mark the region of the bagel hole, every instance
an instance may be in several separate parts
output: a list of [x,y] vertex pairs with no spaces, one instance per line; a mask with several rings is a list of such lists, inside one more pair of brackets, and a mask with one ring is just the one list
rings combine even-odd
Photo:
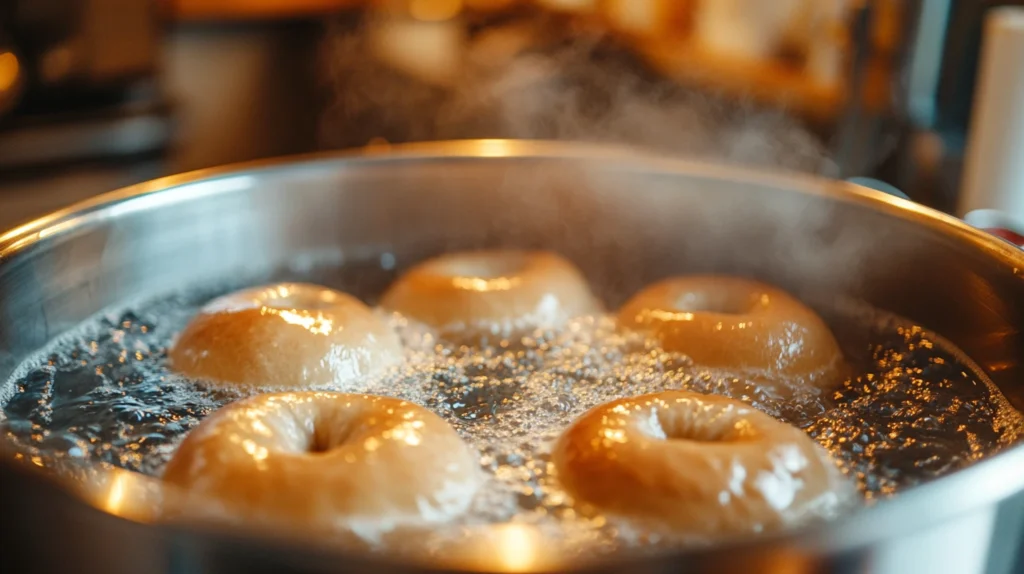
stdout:
[[700,293],[690,292],[678,296],[674,303],[675,310],[682,312],[697,313],[714,313],[726,315],[739,315],[749,313],[756,304],[756,299],[749,297],[740,297],[728,292],[722,293],[712,293],[704,292]]
[[338,304],[338,294],[330,289],[309,286],[284,284],[276,287],[273,292],[275,296],[266,298],[264,306],[272,309],[283,310],[291,310],[300,309],[310,311],[318,311],[332,308]]
[[319,454],[326,453],[333,447],[325,442],[318,441],[314,436],[314,440],[312,440],[307,448],[307,452],[310,454]]
[[438,262],[438,269],[441,273],[453,277],[471,278],[489,280],[519,275],[527,265],[527,254],[520,252],[502,252],[500,253],[472,253],[454,256]]
[[732,425],[723,424],[719,421],[702,420],[701,416],[675,416],[671,413],[660,409],[652,419],[653,426],[655,431],[652,435],[665,440],[677,440],[694,442],[711,443],[729,442],[741,438],[742,434]]
[[324,430],[322,426],[317,426],[312,433],[306,446],[306,452],[309,454],[324,454],[344,444],[352,433],[352,429],[347,425],[340,428],[335,427]]

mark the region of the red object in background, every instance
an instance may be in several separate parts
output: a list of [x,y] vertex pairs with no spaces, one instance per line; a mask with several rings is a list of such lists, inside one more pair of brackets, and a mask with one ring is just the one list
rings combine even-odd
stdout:
[[963,218],[965,222],[972,226],[1009,242],[1019,247],[1024,247],[1024,223],[1019,216],[997,209],[977,209],[965,214]]
[[1019,247],[1024,247],[1024,236],[1021,235],[1011,230],[995,228],[996,229],[981,229],[984,231],[1009,242]]

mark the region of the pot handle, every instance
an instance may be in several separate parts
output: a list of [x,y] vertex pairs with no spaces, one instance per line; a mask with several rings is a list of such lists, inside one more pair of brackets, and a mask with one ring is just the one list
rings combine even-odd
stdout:
[[[1024,249],[1024,226],[998,210],[977,210],[967,214],[964,218],[966,223],[1012,244],[1019,248]],[[912,201],[908,196],[897,188],[885,182],[876,179],[864,177],[852,177],[845,181],[904,199]]]

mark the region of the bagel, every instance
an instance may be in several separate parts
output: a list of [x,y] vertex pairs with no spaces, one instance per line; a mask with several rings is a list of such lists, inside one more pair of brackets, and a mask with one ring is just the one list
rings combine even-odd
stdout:
[[247,387],[304,388],[343,383],[361,377],[373,375],[402,361],[403,355],[398,335],[369,308],[350,295],[315,285],[283,283],[244,290],[221,297],[204,306],[179,335],[169,352],[171,367],[192,378]]

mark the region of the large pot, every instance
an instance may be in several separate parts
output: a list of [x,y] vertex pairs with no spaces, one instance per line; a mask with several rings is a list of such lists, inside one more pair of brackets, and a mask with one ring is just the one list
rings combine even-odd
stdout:
[[[571,145],[489,140],[407,146],[380,153],[302,158],[171,177],[115,192],[0,235],[0,380],[6,379],[17,364],[52,338],[99,311],[134,298],[257,268],[299,273],[295,260],[350,264],[383,258],[400,268],[429,255],[456,248],[503,245],[553,247],[577,261],[611,306],[646,283],[683,270],[739,273],[775,282],[814,302],[841,296],[857,297],[943,334],[976,360],[1019,410],[1024,402],[1024,253],[948,217],[896,198],[848,184],[648,157],[634,152]],[[1018,549],[1024,539],[1024,449],[1024,444],[828,525],[775,536],[741,540],[710,549],[588,565],[593,572],[789,572],[1007,574],[1024,569]],[[323,572],[330,571],[415,572],[425,567],[341,554],[332,549],[202,527],[157,524],[108,502],[131,495],[132,478],[105,472],[89,473],[91,487],[46,478],[31,466],[3,461],[1,557],[24,572]]]

